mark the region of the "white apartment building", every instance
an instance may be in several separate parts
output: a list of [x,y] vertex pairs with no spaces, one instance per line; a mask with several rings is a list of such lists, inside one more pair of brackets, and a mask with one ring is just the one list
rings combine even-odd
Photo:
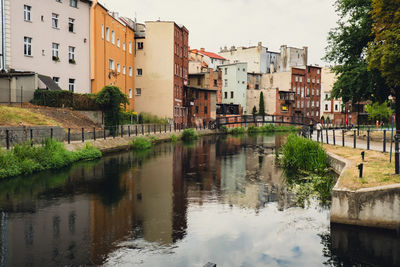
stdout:
[[247,107],[246,103],[247,95],[247,63],[235,63],[231,64],[221,65],[219,68],[222,72],[222,104],[239,104],[243,109],[243,115],[247,114]]
[[324,116],[325,119],[329,119],[330,122],[336,124],[342,124],[344,119],[344,115],[342,112],[342,107],[343,103],[342,103],[341,99],[331,99],[331,93],[334,84],[336,80],[336,76],[329,67],[322,68],[321,79],[321,116]]
[[52,78],[54,82],[58,84],[61,89],[81,93],[90,93],[90,9],[91,1],[87,0],[1,0],[1,45],[0,68],[7,71],[32,71]]

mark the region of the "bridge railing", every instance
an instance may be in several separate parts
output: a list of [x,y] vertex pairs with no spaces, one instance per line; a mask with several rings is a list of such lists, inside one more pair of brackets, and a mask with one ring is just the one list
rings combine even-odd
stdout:
[[275,115],[270,115],[268,114],[263,116],[261,115],[247,115],[239,116],[221,117],[217,118],[216,123],[218,129],[222,126],[233,127],[245,126],[246,127],[252,125],[260,125],[274,123],[282,124],[303,125],[309,125],[311,121],[315,124],[316,123],[312,118],[300,116]]

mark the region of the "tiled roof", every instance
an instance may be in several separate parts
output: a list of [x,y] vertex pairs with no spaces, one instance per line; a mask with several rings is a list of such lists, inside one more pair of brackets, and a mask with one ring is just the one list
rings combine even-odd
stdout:
[[210,52],[198,50],[198,53],[208,56],[208,57],[222,60],[226,60],[226,59],[222,57],[217,54]]

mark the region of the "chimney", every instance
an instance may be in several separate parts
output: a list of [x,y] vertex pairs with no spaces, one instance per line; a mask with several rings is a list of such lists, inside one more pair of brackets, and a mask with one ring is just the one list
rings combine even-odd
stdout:
[[304,54],[304,60],[303,58],[304,62],[304,65],[307,66],[308,62],[308,48],[307,46],[303,46]]
[[261,47],[262,46],[262,42],[258,42],[258,47]]
[[200,48],[201,53],[202,52],[205,52],[205,48]]

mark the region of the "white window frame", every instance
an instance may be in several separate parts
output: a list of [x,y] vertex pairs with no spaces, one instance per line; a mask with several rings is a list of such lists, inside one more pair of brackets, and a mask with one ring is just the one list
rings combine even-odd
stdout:
[[126,75],[126,66],[123,66],[123,74]]
[[113,70],[114,72],[115,68],[115,63],[113,59],[109,59],[109,70]]
[[[73,18],[69,18],[68,23],[68,31],[73,33],[74,31],[75,33],[75,19]],[[71,24],[72,26],[72,32],[71,29]]]
[[52,13],[52,27],[56,29],[59,29],[59,15],[55,13]]
[[130,87],[128,93],[129,99],[132,99],[132,90]]
[[109,43],[110,39],[110,28],[108,27],[106,27],[106,41],[108,41]]
[[123,47],[123,51],[126,51],[126,44],[127,43],[123,42],[123,46],[121,47]]
[[120,73],[120,63],[117,63],[117,72]]
[[24,5],[24,20],[28,22],[31,22],[31,13],[32,7],[28,5]]
[[133,73],[132,72],[132,67],[129,67],[129,77],[132,77]]
[[132,54],[132,43],[130,40],[129,44],[129,48],[127,49],[129,49],[129,53]]
[[141,96],[141,93],[142,89],[140,88],[135,88],[135,96]]
[[140,77],[141,76],[143,75],[143,69],[141,68],[137,68],[137,72],[136,76]]
[[30,37],[26,37],[25,35],[24,40],[24,55],[27,56],[32,56],[32,38]]
[[78,8],[78,0],[70,0],[70,5],[71,7]]
[[117,46],[119,49],[120,45],[120,40],[121,39],[117,38]]
[[70,92],[75,92],[75,79],[69,78],[69,81],[68,86],[70,87],[68,87]]
[[71,46],[69,46],[68,49],[68,58],[71,64],[71,60],[75,61],[75,47]]
[[104,39],[105,33],[104,24],[102,24],[101,27],[101,34],[103,41]]
[[59,46],[61,46],[57,43],[52,43],[52,57],[56,57],[59,58]]
[[111,32],[111,40],[112,44],[115,44],[115,32],[113,29]]

